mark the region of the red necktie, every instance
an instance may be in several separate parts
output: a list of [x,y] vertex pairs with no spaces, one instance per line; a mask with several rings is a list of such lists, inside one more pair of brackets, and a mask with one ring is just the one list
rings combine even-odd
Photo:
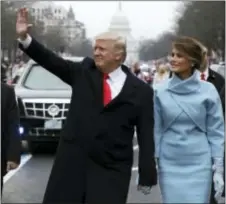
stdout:
[[107,79],[109,78],[108,74],[104,74],[103,77],[103,100],[104,106],[108,104],[111,100],[111,90],[109,84],[107,83]]
[[205,80],[205,74],[203,73],[201,73],[201,80]]

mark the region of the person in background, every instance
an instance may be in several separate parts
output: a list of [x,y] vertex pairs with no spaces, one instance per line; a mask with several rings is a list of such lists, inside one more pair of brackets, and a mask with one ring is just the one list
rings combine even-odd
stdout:
[[167,79],[169,78],[169,70],[167,66],[163,64],[160,64],[156,71],[155,76],[154,74],[153,84],[152,84],[154,89],[155,89],[157,84],[159,84],[163,82]]
[[1,67],[1,79],[3,80],[1,83],[1,191],[3,188],[3,178],[6,174],[8,172],[11,170],[15,169],[19,166],[20,162],[21,148],[21,141],[19,133],[19,113],[14,89],[5,83],[5,78],[7,77],[2,75],[4,75],[4,69],[5,68]]
[[143,74],[139,66],[139,63],[137,62],[135,63],[134,64],[132,68],[132,71],[136,77],[140,78],[138,79],[143,79]]
[[159,176],[159,180],[163,203],[209,203],[212,179],[216,190],[215,198],[218,202],[224,189],[223,173],[224,139],[224,122],[222,106],[220,101],[220,97],[213,84],[199,79],[200,71],[204,58],[203,50],[198,41],[189,37],[180,37],[173,42],[171,60],[171,70],[173,73],[172,77],[165,83],[159,85],[156,90],[154,99],[155,109],[155,145]]
[[209,58],[211,57],[211,52],[206,48],[202,45],[203,46],[204,56],[204,60],[200,70],[200,79],[203,80],[207,81],[213,84],[216,88],[219,94],[221,91],[221,90],[225,85],[225,79],[218,73],[210,68]]
[[6,83],[7,81],[6,70],[7,72],[6,67],[2,62],[1,67],[1,83]]

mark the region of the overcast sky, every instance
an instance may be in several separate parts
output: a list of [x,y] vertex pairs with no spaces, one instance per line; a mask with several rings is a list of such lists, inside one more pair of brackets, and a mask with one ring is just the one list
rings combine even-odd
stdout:
[[[165,31],[171,30],[175,22],[175,18],[176,12],[175,10],[178,6],[179,2],[177,1],[122,1],[122,9],[130,22],[130,26],[132,29],[132,35],[138,39],[143,36],[147,38],[156,38],[160,34]],[[71,5],[75,13],[76,19],[84,23],[86,27],[88,37],[92,37],[99,33],[107,30],[109,26],[112,17],[117,10],[119,2],[117,1],[56,1],[56,4],[59,4],[67,8]]]

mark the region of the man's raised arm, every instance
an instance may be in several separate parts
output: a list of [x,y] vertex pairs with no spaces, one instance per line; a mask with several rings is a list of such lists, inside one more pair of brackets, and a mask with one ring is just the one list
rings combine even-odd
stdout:
[[20,49],[24,51],[26,54],[40,65],[70,85],[72,85],[76,75],[77,77],[81,71],[81,64],[82,63],[65,60],[53,52],[47,49],[46,47],[39,43],[33,38],[28,34],[28,30],[31,26],[28,22],[28,12],[26,8],[23,8],[18,11],[17,18],[16,27],[16,31],[19,37],[18,42],[19,40],[19,45]]

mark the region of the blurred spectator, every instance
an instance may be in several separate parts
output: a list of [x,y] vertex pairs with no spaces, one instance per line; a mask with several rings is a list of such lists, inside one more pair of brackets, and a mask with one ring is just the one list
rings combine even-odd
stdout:
[[[21,144],[21,142],[19,132],[19,112],[16,99],[15,92],[13,88],[2,82],[1,87],[1,96],[2,94],[1,101],[1,119],[2,117],[1,124],[1,190],[2,192],[3,184],[3,177],[11,170],[15,169],[19,166],[20,162]],[[2,73],[1,78],[4,78]],[[5,69],[1,70],[2,71]]]
[[164,81],[169,78],[169,67],[166,65],[162,64],[158,66],[156,70],[156,72],[154,76],[153,83],[153,87],[154,89],[156,85],[163,82]]
[[135,65],[132,66],[132,71],[134,74],[134,75],[143,80],[144,78],[143,74],[139,66],[139,63],[137,62],[133,64]]
[[20,61],[12,67],[12,79],[14,79],[16,75],[19,75],[17,74],[23,72],[24,62],[22,61]]
[[3,61],[1,64],[1,83],[6,83],[7,82],[7,78],[6,74],[7,68],[6,63],[5,65]]

